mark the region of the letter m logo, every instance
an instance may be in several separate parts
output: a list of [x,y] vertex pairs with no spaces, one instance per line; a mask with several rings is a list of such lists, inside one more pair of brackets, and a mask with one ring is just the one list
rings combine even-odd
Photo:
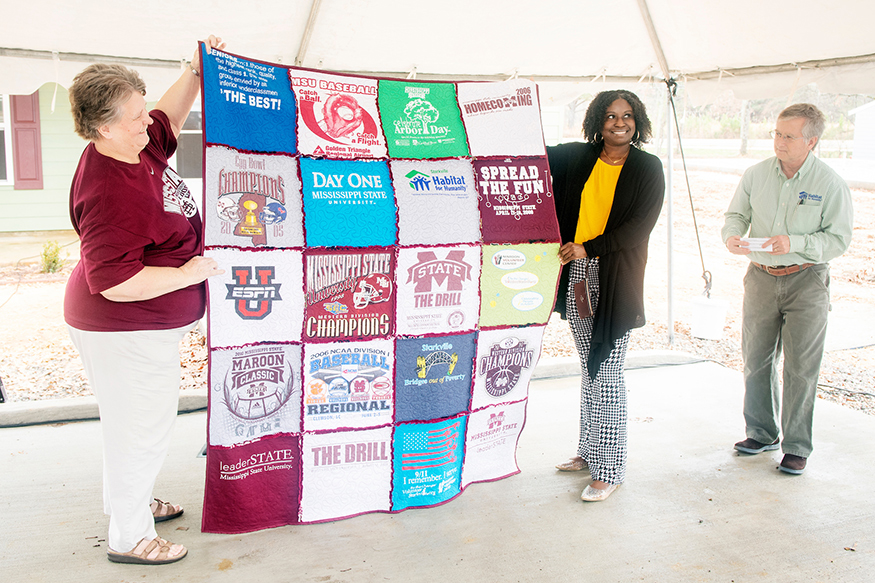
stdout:
[[434,251],[418,252],[418,262],[408,269],[408,283],[415,282],[415,293],[431,292],[433,281],[441,286],[445,285],[447,291],[460,291],[464,289],[464,281],[470,281],[472,266],[464,261],[465,255],[464,250],[452,250],[447,253],[446,259],[438,259]]

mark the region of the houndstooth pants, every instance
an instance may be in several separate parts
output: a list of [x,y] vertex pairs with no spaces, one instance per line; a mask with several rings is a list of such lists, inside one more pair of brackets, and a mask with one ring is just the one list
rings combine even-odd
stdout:
[[625,479],[627,448],[627,413],[624,368],[630,332],[616,341],[608,359],[602,363],[594,381],[588,373],[587,360],[591,344],[593,317],[580,318],[574,299],[574,285],[583,280],[586,273],[593,313],[597,312],[599,295],[598,258],[586,258],[572,261],[570,268],[570,278],[567,299],[567,318],[574,337],[581,364],[581,416],[578,455],[587,461],[592,479],[612,484],[621,484]]

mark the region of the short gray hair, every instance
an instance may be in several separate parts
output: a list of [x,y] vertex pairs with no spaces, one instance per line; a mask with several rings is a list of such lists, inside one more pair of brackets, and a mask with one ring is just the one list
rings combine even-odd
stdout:
[[778,119],[801,118],[805,120],[802,131],[803,137],[807,140],[813,137],[820,139],[824,131],[826,123],[824,114],[815,105],[808,103],[800,103],[789,106],[780,112]]
[[115,123],[122,114],[121,106],[126,102],[132,91],[145,95],[147,88],[137,72],[117,64],[104,64],[98,63],[89,66],[77,74],[69,90],[69,95],[75,130],[78,135],[87,140],[99,139],[100,135],[98,128],[106,124]]

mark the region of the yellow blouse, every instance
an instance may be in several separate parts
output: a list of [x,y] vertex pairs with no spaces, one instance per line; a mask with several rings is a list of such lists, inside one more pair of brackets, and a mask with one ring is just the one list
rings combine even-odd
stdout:
[[623,166],[612,166],[598,159],[582,191],[579,216],[574,241],[579,244],[590,240],[604,233],[612,205],[618,178]]

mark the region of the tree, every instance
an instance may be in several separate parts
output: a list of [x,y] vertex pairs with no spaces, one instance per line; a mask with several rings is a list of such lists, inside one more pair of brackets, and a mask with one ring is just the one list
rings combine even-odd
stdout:
[[418,98],[410,101],[404,109],[404,113],[409,120],[414,121],[420,121],[423,125],[424,133],[428,133],[428,124],[436,122],[439,117],[439,111],[429,102]]

